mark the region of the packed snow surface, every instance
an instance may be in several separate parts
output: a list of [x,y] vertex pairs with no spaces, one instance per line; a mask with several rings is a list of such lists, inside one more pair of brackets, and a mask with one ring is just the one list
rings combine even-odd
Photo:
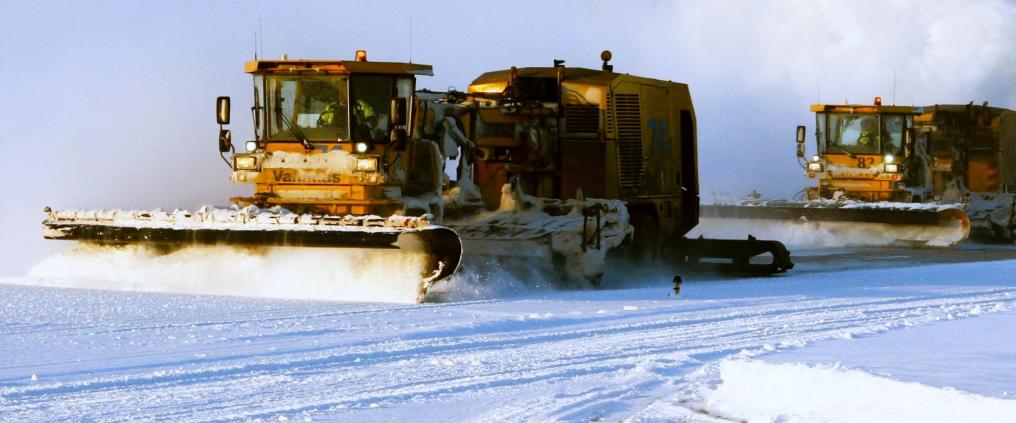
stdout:
[[[452,421],[728,421],[722,416],[761,421],[833,421],[841,415],[834,394],[878,388],[855,401],[873,401],[879,391],[887,402],[911,400],[966,413],[960,421],[1011,421],[1012,401],[992,390],[953,391],[919,377],[901,382],[890,375],[820,363],[766,363],[767,357],[831,342],[857,341],[948,322],[983,319],[1016,311],[1015,260],[897,267],[865,259],[857,267],[801,262],[794,272],[779,277],[715,280],[686,276],[680,298],[672,296],[668,274],[623,272],[604,290],[555,290],[531,279],[519,290],[476,290],[475,301],[418,305],[324,302],[69,289],[13,285],[48,281],[17,277],[0,284],[0,411],[0,420],[169,420],[176,421],[239,420]],[[801,404],[788,397],[766,409],[754,402],[757,395],[776,396],[752,385],[764,379],[792,385],[809,381],[824,387],[815,403]],[[986,343],[1013,344],[1016,338],[1001,333]],[[1016,368],[999,364],[997,368],[1016,381]],[[923,414],[900,414],[898,421],[921,421]]]

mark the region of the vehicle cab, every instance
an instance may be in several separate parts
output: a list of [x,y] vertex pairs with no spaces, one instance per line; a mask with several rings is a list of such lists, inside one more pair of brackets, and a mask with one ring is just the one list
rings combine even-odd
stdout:
[[245,143],[246,152],[232,155],[232,182],[255,184],[254,197],[233,199],[238,205],[253,204],[263,207],[280,205],[289,209],[320,213],[388,216],[400,208],[404,178],[400,177],[398,159],[409,138],[411,106],[417,75],[433,75],[432,66],[421,64],[367,61],[366,52],[360,49],[353,61],[333,60],[255,60],[245,64],[245,72],[252,75],[254,139]]
[[[907,106],[882,106],[880,97],[871,105],[813,105],[810,110],[816,113],[816,140],[817,154],[812,156],[805,164],[806,176],[810,179],[819,179],[819,186],[808,190],[809,199],[844,197],[867,201],[909,201],[903,185],[903,177],[910,152],[911,130],[915,113],[914,108]],[[800,129],[799,142],[803,143],[803,130]],[[799,157],[804,157],[802,145],[799,149]]]

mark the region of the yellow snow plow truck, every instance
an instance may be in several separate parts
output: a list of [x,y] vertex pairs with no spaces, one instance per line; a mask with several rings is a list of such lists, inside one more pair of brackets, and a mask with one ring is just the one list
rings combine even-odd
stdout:
[[[567,68],[556,60],[553,67],[516,68],[484,73],[464,91],[439,93],[416,89],[416,76],[433,74],[430,65],[368,61],[364,51],[358,51],[354,60],[255,60],[244,65],[253,78],[254,139],[245,142],[246,152],[235,152],[229,130],[230,98],[221,96],[217,102],[220,153],[232,169],[232,182],[253,185],[252,196],[232,199],[230,208],[205,207],[195,212],[49,210],[44,225],[45,237],[108,245],[157,244],[171,250],[195,244],[395,249],[420,257],[419,277],[405,283],[422,302],[432,285],[458,271],[463,254],[544,263],[563,280],[598,284],[605,270],[607,253],[622,248],[634,260],[663,260],[685,264],[718,260],[737,271],[771,274],[792,268],[788,251],[777,241],[687,239],[682,236],[697,224],[699,207],[694,113],[687,85],[612,72],[607,51],[602,69]],[[761,255],[772,257],[767,263],[751,259]]]
[[797,154],[807,177],[819,183],[805,190],[805,202],[753,200],[704,207],[703,215],[714,225],[743,219],[758,227],[763,220],[780,234],[792,230],[814,234],[825,241],[850,245],[893,245],[946,247],[958,244],[972,234],[995,240],[1013,240],[1016,216],[1016,111],[983,105],[885,106],[878,97],[873,104],[815,105],[810,108],[816,115],[816,154],[806,159],[803,126],[797,128]]

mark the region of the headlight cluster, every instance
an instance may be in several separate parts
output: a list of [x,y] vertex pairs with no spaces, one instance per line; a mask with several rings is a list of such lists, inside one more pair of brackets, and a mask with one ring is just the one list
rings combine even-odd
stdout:
[[356,165],[356,170],[359,172],[376,172],[378,169],[378,157],[364,157],[362,158],[357,158]]
[[357,142],[354,147],[355,147],[355,151],[358,153],[366,153],[369,147],[367,143],[363,142]]
[[813,161],[808,163],[807,166],[808,171],[816,172],[820,172],[824,170],[824,167],[822,163],[817,161]]
[[234,157],[234,170],[257,170],[257,161],[255,156],[238,155]]
[[896,173],[899,171],[898,164],[888,163],[888,161],[885,165],[885,172],[890,173]]
[[245,146],[247,152],[254,152],[258,147],[258,142],[253,140],[248,140],[250,141],[246,141]]

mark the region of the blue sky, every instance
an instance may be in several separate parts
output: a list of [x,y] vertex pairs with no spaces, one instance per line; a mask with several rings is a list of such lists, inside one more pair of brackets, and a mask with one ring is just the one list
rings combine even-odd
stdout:
[[813,123],[807,105],[817,102],[868,102],[877,94],[891,102],[895,70],[897,104],[917,104],[982,102],[1016,109],[1016,25],[1016,3],[1010,0],[905,2],[888,1],[674,2],[450,2],[36,2],[0,0],[0,70],[5,84],[0,105],[5,191],[0,206],[6,252],[0,258],[0,276],[24,274],[36,260],[68,244],[41,240],[42,206],[90,208],[194,208],[203,204],[226,204],[230,196],[244,194],[249,187],[229,184],[229,170],[216,154],[213,98],[223,94],[234,98],[233,133],[237,145],[252,135],[244,111],[250,100],[250,81],[241,66],[253,56],[254,33],[262,24],[264,56],[299,58],[351,58],[355,49],[367,49],[372,60],[409,60],[412,21],[412,60],[434,65],[436,76],[423,79],[419,86],[434,89],[463,88],[481,72],[514,66],[547,66],[558,57],[571,66],[597,67],[600,50],[613,50],[615,71],[689,83],[699,118],[700,170],[703,195],[723,194],[739,197],[754,189],[770,197],[790,197],[806,185],[793,154],[794,126]]

